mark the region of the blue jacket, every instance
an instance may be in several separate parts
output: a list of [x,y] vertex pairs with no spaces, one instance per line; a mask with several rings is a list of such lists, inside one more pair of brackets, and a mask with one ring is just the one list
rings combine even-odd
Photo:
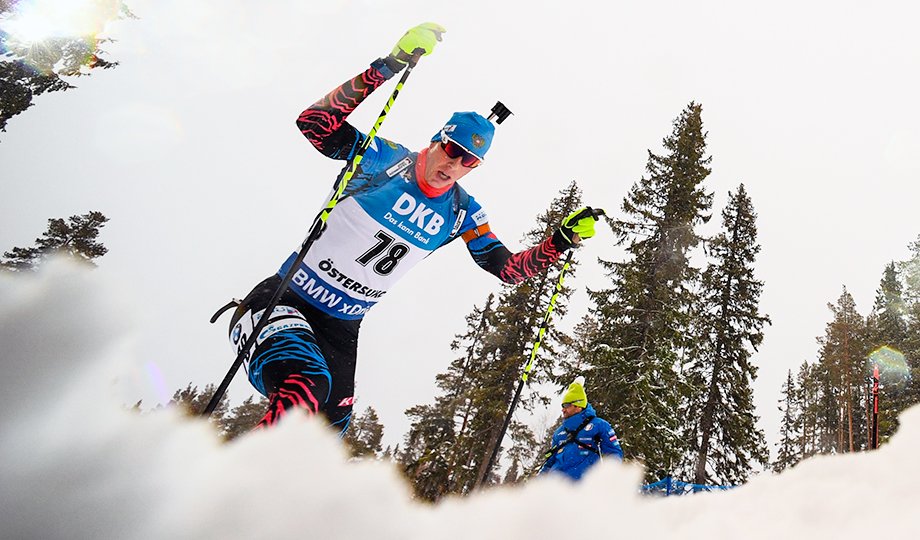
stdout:
[[[552,439],[552,447],[556,449],[541,468],[541,474],[551,471],[558,471],[578,481],[588,468],[600,460],[601,455],[614,457],[619,460],[623,460],[623,452],[613,428],[608,422],[598,417],[590,404],[583,411],[564,420],[562,424],[555,432]],[[560,447],[569,437],[569,435],[590,419],[588,423],[584,425],[571,442]]]

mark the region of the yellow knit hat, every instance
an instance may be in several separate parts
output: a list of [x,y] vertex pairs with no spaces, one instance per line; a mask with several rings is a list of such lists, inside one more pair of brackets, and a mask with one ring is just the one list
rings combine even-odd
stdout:
[[586,408],[588,404],[586,393],[584,388],[585,378],[579,375],[569,386],[562,399],[562,403],[571,403],[582,408]]

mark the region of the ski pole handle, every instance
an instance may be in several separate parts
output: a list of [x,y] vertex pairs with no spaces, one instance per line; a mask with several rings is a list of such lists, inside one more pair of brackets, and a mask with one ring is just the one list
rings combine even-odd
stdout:
[[[417,64],[422,56],[424,55],[425,51],[424,49],[419,47],[414,50],[412,55],[408,61],[408,68],[414,68]],[[440,41],[440,35],[438,32],[438,41]]]

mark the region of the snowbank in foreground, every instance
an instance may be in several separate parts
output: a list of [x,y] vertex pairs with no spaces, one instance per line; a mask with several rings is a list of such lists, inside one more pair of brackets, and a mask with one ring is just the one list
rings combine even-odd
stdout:
[[113,383],[132,354],[122,306],[94,274],[56,265],[38,278],[0,280],[0,538],[266,538],[274,536],[321,538],[569,538],[610,538],[623,536],[709,538],[772,538],[780,537],[851,538],[862,535],[905,537],[912,528],[919,474],[913,460],[920,446],[920,407],[905,413],[902,428],[891,444],[875,453],[814,459],[780,476],[764,476],[734,491],[668,499],[642,498],[635,493],[641,476],[638,469],[606,462],[577,486],[562,480],[541,478],[518,489],[499,489],[433,506],[414,504],[394,468],[382,463],[347,463],[336,439],[311,420],[297,416],[274,430],[245,436],[233,444],[221,445],[205,422],[186,420],[170,410],[141,416],[125,410],[113,396]]

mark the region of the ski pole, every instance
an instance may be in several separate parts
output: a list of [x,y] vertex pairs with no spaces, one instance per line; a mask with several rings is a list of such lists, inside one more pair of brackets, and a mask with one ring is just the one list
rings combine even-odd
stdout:
[[237,357],[202,413],[204,417],[208,418],[217,406],[230,383],[246,357],[256,338],[270,319],[270,315],[279,302],[281,297],[288,287],[309,249],[325,228],[328,217],[337,204],[348,183],[356,173],[366,151],[374,139],[376,134],[389,112],[398,95],[424,51],[416,48],[415,54],[408,60],[407,67],[367,137],[337,181],[333,195],[327,204],[316,217],[295,259],[263,312],[264,313],[242,345]]
[[878,364],[874,366],[872,380],[873,378],[872,394],[873,406],[872,423],[872,427],[870,445],[871,450],[878,449],[879,438],[878,437],[879,401],[879,384],[880,380]]
[[570,265],[574,249],[570,250],[565,260],[556,284],[555,290],[550,300],[549,305],[542,322],[528,362],[525,366],[514,396],[506,415],[497,440],[493,448],[483,476],[480,481],[484,481],[492,469],[503,439],[510,422],[523,388],[535,363],[536,356],[543,337],[548,328],[549,322],[555,307],[555,302],[561,290],[565,274]]

